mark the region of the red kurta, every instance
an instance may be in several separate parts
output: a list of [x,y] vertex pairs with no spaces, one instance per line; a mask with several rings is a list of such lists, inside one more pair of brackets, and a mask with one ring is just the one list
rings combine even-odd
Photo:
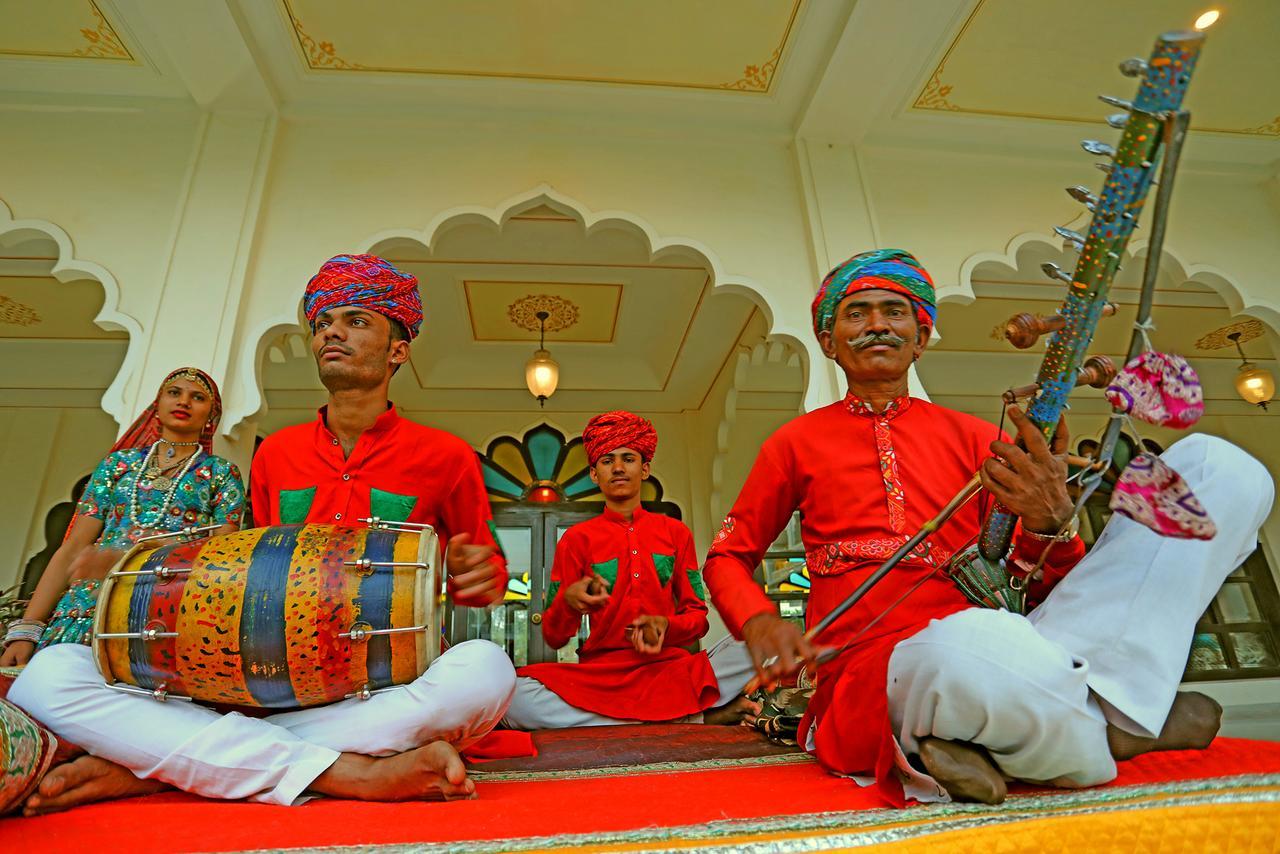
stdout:
[[[258,526],[311,523],[360,526],[360,519],[375,516],[385,520],[424,523],[434,527],[443,545],[456,533],[469,533],[473,544],[495,545],[489,504],[475,452],[462,440],[447,433],[400,417],[391,405],[359,438],[349,457],[344,457],[339,441],[326,426],[324,406],[315,421],[281,429],[264,440],[252,461],[250,488],[254,523]],[[505,561],[498,557],[503,573],[502,590],[506,583]]]
[[[749,618],[776,609],[751,576],[768,548],[798,508],[811,585],[807,617],[811,626],[843,599],[957,493],[990,454],[988,444],[998,436],[996,428],[980,419],[907,397],[896,399],[879,416],[853,395],[798,418],[780,428],[764,444],[743,489],[710,550],[704,570],[714,603],[735,637]],[[887,712],[886,681],[888,660],[896,644],[936,619],[972,606],[954,584],[939,572],[855,641],[855,647],[819,670],[818,686],[800,731],[801,744],[812,726],[817,758],[828,768],[844,775],[875,773],[887,799],[903,804],[902,786],[894,770],[894,743]],[[816,640],[823,646],[841,646],[904,594],[917,581],[969,544],[980,530],[979,500],[967,505]],[[1029,591],[1040,597],[1084,555],[1084,544],[1078,539],[1055,546],[1045,567],[1045,582]],[[1045,544],[1019,533],[1012,557],[1035,562]]]
[[[705,652],[691,653],[683,648],[699,640],[708,629],[707,609],[690,531],[680,521],[636,508],[631,522],[612,510],[568,528],[557,545],[548,593],[549,606],[543,614],[542,631],[547,643],[559,649],[577,633],[582,617],[566,604],[561,589],[595,571],[610,582],[611,599],[604,609],[590,616],[590,633],[579,652],[579,663],[543,663],[520,668],[519,675],[535,678],[571,705],[601,715],[625,720],[668,721],[708,709],[720,696],[716,679]],[[625,628],[641,615],[666,616],[669,621],[662,651],[655,656],[636,652]]]

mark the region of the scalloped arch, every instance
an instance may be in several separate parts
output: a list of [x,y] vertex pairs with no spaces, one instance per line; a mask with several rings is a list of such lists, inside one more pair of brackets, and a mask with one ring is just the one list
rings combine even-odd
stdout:
[[123,427],[132,421],[133,415],[125,411],[125,390],[141,357],[142,327],[136,319],[119,309],[120,288],[113,275],[104,267],[94,262],[77,258],[71,238],[61,227],[49,221],[33,219],[15,219],[9,206],[0,198],[0,236],[28,233],[43,236],[54,241],[58,248],[58,255],[50,274],[61,283],[86,279],[96,280],[104,290],[104,304],[93,321],[101,328],[112,331],[124,331],[129,337],[126,354],[119,370],[102,397],[101,407]]
[[[1172,263],[1175,267],[1180,281],[1194,281],[1211,287],[1222,299],[1227,308],[1234,314],[1245,314],[1258,318],[1271,327],[1273,331],[1280,333],[1280,303],[1251,292],[1232,274],[1214,265],[1188,263],[1179,251],[1166,242],[1162,249],[1162,264]],[[1018,269],[1017,254],[1026,246],[1037,243],[1045,245],[1055,250],[1061,250],[1062,240],[1055,236],[1034,232],[1025,232],[1014,236],[1002,250],[982,251],[970,256],[962,263],[958,287],[939,293],[939,302],[952,301],[967,304],[977,299],[972,284],[972,276],[977,267],[988,262],[998,263],[1012,270]],[[1129,259],[1145,258],[1148,240],[1133,240],[1126,249],[1125,256]]]
[[[358,252],[366,252],[391,239],[413,240],[434,252],[437,241],[457,224],[489,224],[500,230],[510,218],[539,205],[548,205],[569,214],[582,223],[588,236],[598,230],[621,227],[638,231],[645,237],[651,259],[660,260],[667,252],[693,250],[703,259],[712,272],[712,289],[745,297],[760,310],[769,329],[774,327],[775,313],[760,283],[750,277],[728,273],[716,253],[699,240],[683,237],[664,237],[644,218],[626,211],[612,210],[595,211],[544,183],[490,207],[475,205],[460,205],[441,211],[421,229],[392,228],[379,231],[355,243]],[[244,347],[236,366],[237,374],[254,377],[239,404],[229,402],[221,430],[229,433],[242,421],[258,412],[264,403],[259,366],[268,341],[297,327],[296,316],[280,313],[264,319],[252,327],[246,340],[255,342],[253,347]],[[806,401],[822,399],[824,390],[810,387],[809,349],[802,344],[798,351],[805,354]]]

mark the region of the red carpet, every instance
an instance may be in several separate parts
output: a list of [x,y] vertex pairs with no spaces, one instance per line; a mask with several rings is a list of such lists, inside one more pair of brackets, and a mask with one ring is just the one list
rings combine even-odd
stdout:
[[[175,793],[83,807],[66,813],[31,819],[0,819],[0,851],[226,851],[246,849],[453,842],[604,833],[657,826],[668,827],[713,821],[880,808],[874,795],[851,782],[827,775],[815,763],[526,782],[490,782],[479,785],[480,799],[470,802],[381,804],[320,800],[295,808],[212,801]],[[1151,754],[1123,764],[1115,787],[1240,775],[1280,773],[1280,744],[1220,738],[1210,750]],[[909,818],[911,809],[897,814]]]

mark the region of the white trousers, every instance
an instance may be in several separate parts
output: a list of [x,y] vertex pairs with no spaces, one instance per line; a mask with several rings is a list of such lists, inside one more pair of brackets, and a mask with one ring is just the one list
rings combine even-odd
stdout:
[[[529,677],[517,677],[514,696],[503,723],[508,727],[523,730],[552,729],[586,726],[613,725],[636,723],[641,721],[611,718],[584,710],[571,705],[536,679]],[[735,699],[746,685],[755,670],[744,644],[726,636],[707,652],[721,694],[712,707],[718,707]],[[700,723],[703,719],[700,712],[676,722]]]
[[118,763],[142,778],[154,778],[203,797],[252,800],[285,805],[302,802],[306,788],[344,752],[379,756],[395,754],[435,741],[446,741],[461,750],[491,731],[505,712],[514,688],[514,669],[502,649],[486,641],[475,640],[457,645],[441,655],[414,683],[374,695],[367,700],[351,699],[319,707],[281,713],[257,720],[238,713],[221,714],[207,707],[183,701],[164,702],[107,689],[87,646],[66,643],[49,647],[35,655],[12,686],[8,698],[59,736],[83,747],[91,754]]
[[[1167,539],[1116,513],[1090,552],[1028,617],[977,607],[936,621],[896,646],[889,663],[888,694],[891,721],[903,752],[913,754],[924,736],[982,744],[1003,772],[1014,778],[1076,787],[1109,782],[1117,773],[1105,736],[1108,723],[1139,736],[1158,736],[1170,710],[1185,667],[1196,623],[1227,577],[1256,547],[1258,530],[1270,511],[1275,487],[1265,467],[1242,450],[1218,438],[1197,434],[1176,442],[1162,457],[1184,477],[1219,528],[1211,541]],[[908,772],[908,793],[919,798],[934,780]]]

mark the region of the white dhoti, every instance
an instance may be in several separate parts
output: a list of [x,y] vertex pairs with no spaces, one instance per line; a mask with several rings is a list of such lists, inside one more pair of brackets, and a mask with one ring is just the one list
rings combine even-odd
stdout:
[[[1185,668],[1196,623],[1231,572],[1256,548],[1258,531],[1275,498],[1272,478],[1260,463],[1235,446],[1212,436],[1194,435],[1175,443],[1162,457],[1181,474],[1218,526],[1216,538],[1206,541],[1165,538],[1116,513],[1090,552],[1028,617],[976,607],[936,621],[897,645],[890,659],[887,690],[892,727],[905,754],[918,752],[918,739],[927,736],[982,744],[1002,771],[1014,778],[1072,786],[1095,785],[1116,777],[1106,735],[1107,723],[1139,736],[1155,737],[1163,727]],[[917,798],[933,780],[913,773],[917,784],[907,788]]]
[[107,689],[87,647],[77,644],[54,645],[36,654],[11,687],[8,698],[61,737],[85,748],[89,753],[122,765],[141,778],[157,779],[183,790],[210,798],[243,799],[286,805],[300,802],[307,787],[345,752],[385,757],[435,741],[447,741],[460,751],[488,733],[502,718],[514,689],[514,669],[502,649],[486,641],[468,641],[446,651],[413,683],[373,695],[368,700],[350,699],[325,706],[281,713],[256,720],[237,713],[223,714],[193,703],[172,700],[164,702]]
[[[642,721],[613,718],[584,710],[571,705],[536,679],[529,677],[517,677],[515,693],[504,720],[505,725],[514,729],[529,730],[640,723]],[[745,644],[726,637],[712,647],[707,653],[720,693],[712,708],[716,708],[734,700],[741,692],[755,671]],[[702,723],[702,713],[697,713],[674,722],[681,723]]]

